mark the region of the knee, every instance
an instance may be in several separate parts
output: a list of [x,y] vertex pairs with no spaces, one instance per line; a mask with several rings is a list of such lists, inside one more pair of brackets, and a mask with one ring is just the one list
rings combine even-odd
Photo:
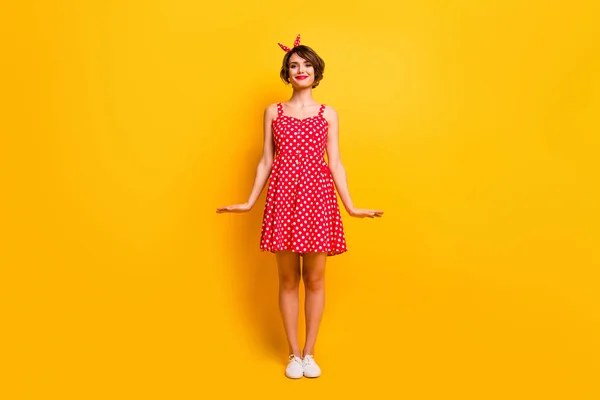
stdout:
[[303,276],[304,286],[305,284],[305,289],[309,291],[322,291],[324,288],[324,280],[325,282],[324,276],[318,275],[309,275],[311,274]]
[[289,275],[281,276],[280,279],[280,286],[282,290],[287,291],[294,291],[298,289],[300,281],[300,276],[299,274],[295,274],[293,275]]

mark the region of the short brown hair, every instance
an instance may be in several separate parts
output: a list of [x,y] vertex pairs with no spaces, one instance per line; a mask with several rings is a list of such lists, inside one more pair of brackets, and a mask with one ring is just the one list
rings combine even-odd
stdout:
[[302,58],[311,63],[314,69],[314,80],[312,88],[316,88],[321,80],[322,80],[325,66],[324,60],[310,47],[304,45],[300,45],[293,48],[284,56],[280,74],[281,79],[286,83],[290,83],[289,76],[289,60],[292,55],[296,53]]

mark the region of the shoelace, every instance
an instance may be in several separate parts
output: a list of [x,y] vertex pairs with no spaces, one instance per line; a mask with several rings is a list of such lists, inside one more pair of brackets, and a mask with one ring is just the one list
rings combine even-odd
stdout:
[[291,354],[290,353],[289,358],[290,361],[294,361],[300,364],[302,364],[301,359],[293,354]]
[[303,364],[306,365],[312,365],[313,361],[313,357],[310,355],[306,355],[303,360]]

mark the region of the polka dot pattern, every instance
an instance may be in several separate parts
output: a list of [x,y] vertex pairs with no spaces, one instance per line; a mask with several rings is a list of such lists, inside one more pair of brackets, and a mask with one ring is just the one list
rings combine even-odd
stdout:
[[[300,44],[300,34],[298,34],[294,42],[294,48],[299,46]],[[288,47],[282,44],[283,43],[278,43],[279,46],[286,52],[288,52],[292,50]]]
[[325,252],[329,256],[337,255],[347,251],[344,231],[332,175],[324,158],[328,129],[328,124],[323,115],[325,104],[321,105],[318,115],[302,119],[295,118],[284,114],[282,104],[277,103],[278,116],[273,122],[273,136],[276,153],[272,168],[263,217],[260,246],[261,250],[274,252],[285,250],[291,250],[299,253],[314,252]]

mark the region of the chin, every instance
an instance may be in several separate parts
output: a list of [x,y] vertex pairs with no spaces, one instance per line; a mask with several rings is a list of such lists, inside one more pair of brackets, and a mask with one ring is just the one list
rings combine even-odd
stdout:
[[301,88],[305,88],[312,87],[313,83],[314,82],[305,82],[307,83],[301,82],[303,83],[298,83],[297,82],[296,87]]

